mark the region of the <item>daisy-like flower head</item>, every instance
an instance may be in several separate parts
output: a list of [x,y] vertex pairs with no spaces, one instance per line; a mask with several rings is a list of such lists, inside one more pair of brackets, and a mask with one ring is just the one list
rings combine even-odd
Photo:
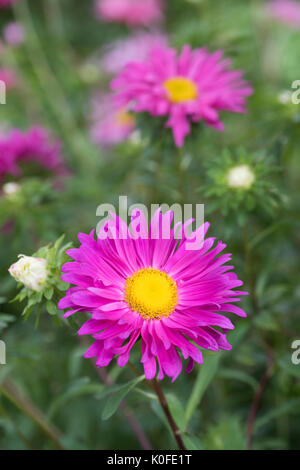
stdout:
[[274,0],[269,2],[267,6],[267,11],[269,16],[275,20],[288,26],[295,29],[300,29],[300,2],[293,0]]
[[7,174],[15,176],[19,176],[23,173],[20,166],[24,163],[32,162],[37,163],[39,167],[48,171],[59,177],[67,174],[62,155],[59,143],[53,141],[46,129],[36,126],[25,132],[17,129],[11,131],[6,135],[0,135],[0,153],[1,157],[0,168],[0,179]]
[[[113,213],[96,240],[94,233],[77,235],[81,243],[80,248],[67,250],[67,254],[75,261],[64,264],[62,279],[74,285],[59,303],[59,308],[70,310],[64,315],[67,317],[77,312],[90,312],[91,317],[79,330],[79,335],[92,335],[95,341],[85,354],[85,358],[96,357],[97,367],[107,366],[116,355],[120,368],[128,362],[131,349],[140,339],[141,359],[147,380],[153,379],[159,369],[158,378],[162,379],[166,375],[175,380],[182,370],[182,359],[189,359],[186,371],[191,371],[195,362],[202,363],[201,348],[214,351],[232,349],[226,338],[226,333],[234,327],[232,323],[222,312],[230,312],[245,317],[245,312],[235,304],[245,292],[233,290],[243,284],[232,270],[233,266],[225,264],[232,258],[230,254],[220,254],[226,246],[220,241],[213,247],[216,238],[204,238],[209,224],[205,224],[186,237],[184,233],[180,239],[176,238],[179,229],[183,227],[180,223],[172,226],[172,211],[162,214],[160,209],[154,214],[149,228],[143,213],[137,209],[132,215],[131,226],[135,225],[135,237],[124,222]],[[197,237],[202,240],[194,251],[190,249],[188,244]],[[163,236],[163,227],[170,228],[170,237]],[[185,222],[185,228],[193,222]]]
[[111,22],[118,22],[127,24],[129,26],[139,26],[137,25],[146,26],[161,21],[163,17],[163,13],[162,0],[96,0],[95,10],[96,8],[96,14],[101,20]]
[[134,61],[142,61],[146,59],[151,49],[161,46],[167,46],[167,37],[161,33],[155,32],[146,32],[140,31],[133,34],[126,39],[116,40],[105,48],[103,57],[101,61],[101,65],[105,72],[114,75],[120,72],[124,68],[127,63]]
[[191,123],[195,122],[204,121],[210,126],[220,131],[225,128],[219,117],[219,111],[225,110],[240,113],[245,112],[245,97],[252,93],[252,88],[242,78],[244,72],[229,70],[231,61],[227,59],[222,59],[223,53],[220,51],[210,54],[205,48],[193,50],[186,45],[178,58],[175,49],[161,47],[153,49],[146,60],[142,62],[132,62],[128,64],[116,79],[112,81],[112,88],[117,91],[117,99],[124,103],[134,102],[134,112],[147,112],[154,116],[169,116],[166,126],[172,129],[176,145],[180,147],[184,142],[185,137],[190,133]]
[[117,107],[110,95],[105,95],[101,94],[94,97],[92,104],[92,113],[91,117],[93,123],[91,127],[91,137],[96,144],[106,147],[116,145],[128,139],[135,129],[135,116],[125,107]]

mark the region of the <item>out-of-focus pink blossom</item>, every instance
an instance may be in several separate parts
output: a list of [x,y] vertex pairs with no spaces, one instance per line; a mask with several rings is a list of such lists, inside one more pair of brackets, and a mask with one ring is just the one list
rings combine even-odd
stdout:
[[175,49],[162,47],[153,49],[146,60],[127,64],[120,74],[111,83],[112,88],[117,92],[116,101],[120,106],[133,105],[133,112],[147,112],[153,116],[169,116],[166,126],[172,129],[176,146],[181,147],[184,143],[184,139],[190,132],[192,123],[203,121],[208,125],[220,131],[224,130],[224,125],[219,116],[219,111],[229,111],[239,113],[245,112],[245,98],[252,93],[252,89],[243,78],[243,71],[230,69],[231,60],[223,59],[223,51],[210,53],[204,48],[192,50],[189,46],[185,46],[179,56]]
[[272,0],[267,6],[268,13],[270,17],[278,21],[291,27],[296,29],[300,29],[300,2],[293,0]]
[[0,68],[0,81],[4,82],[5,85],[7,90],[9,90],[15,88],[18,82],[17,77],[14,70],[6,67],[7,68]]
[[167,46],[168,41],[166,36],[164,34],[156,32],[145,32],[139,31],[126,39],[115,41],[107,47],[101,63],[102,67],[107,73],[114,74],[119,73],[128,62],[135,61],[142,61],[146,59],[149,52],[154,48],[161,46]]
[[7,24],[4,28],[3,32],[3,36],[7,44],[14,46],[18,46],[24,42],[25,34],[24,29],[21,23],[16,22],[12,22]]
[[9,6],[18,1],[20,0],[0,0],[0,8],[8,7]]
[[97,0],[95,6],[96,14],[99,19],[110,22],[119,22],[127,24],[129,26],[135,26],[140,25],[145,26],[162,21],[163,15],[162,0]]
[[100,94],[100,95],[95,96],[92,102],[92,112],[91,117],[93,123],[91,127],[91,137],[96,144],[103,146],[111,146],[116,145],[126,140],[134,130],[135,126],[135,117],[129,112],[127,107],[117,108],[111,95]]
[[67,172],[61,152],[60,144],[52,140],[48,131],[40,127],[36,126],[25,132],[17,129],[12,130],[6,135],[0,135],[0,182],[6,174],[19,178],[22,174],[21,164],[28,162],[35,162],[40,167],[52,173],[58,177],[65,176]]

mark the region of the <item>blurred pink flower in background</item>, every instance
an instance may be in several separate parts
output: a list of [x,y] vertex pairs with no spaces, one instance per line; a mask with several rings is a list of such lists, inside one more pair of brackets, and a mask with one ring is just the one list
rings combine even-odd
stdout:
[[13,22],[6,24],[3,30],[3,36],[6,42],[10,45],[16,46],[22,44],[24,40],[25,36],[24,28],[23,27],[21,23],[16,22]]
[[154,48],[160,46],[167,46],[168,41],[166,36],[164,34],[156,32],[146,32],[140,31],[125,39],[115,41],[106,47],[104,56],[101,62],[102,68],[108,73],[115,74],[121,71],[126,64],[132,61],[141,61],[146,59],[149,52]]
[[0,81],[4,82],[6,86],[7,90],[9,90],[13,88],[17,85],[18,82],[17,77],[13,69],[11,69],[6,67],[4,68],[0,68]]
[[0,180],[7,174],[17,177],[22,176],[22,171],[20,165],[25,162],[35,162],[42,168],[54,173],[55,176],[63,176],[68,173],[61,152],[61,148],[59,143],[52,140],[47,130],[36,125],[27,131],[23,131],[16,129],[11,130],[8,134],[0,134]]
[[96,0],[96,14],[99,19],[110,22],[119,22],[124,23],[130,26],[142,25],[145,26],[161,21],[163,17],[163,13],[162,0]]
[[175,49],[161,47],[152,50],[147,60],[139,62],[132,62],[126,66],[116,79],[112,80],[111,87],[117,92],[116,101],[121,106],[131,105],[134,112],[147,112],[154,116],[170,116],[165,126],[172,129],[176,146],[181,147],[185,138],[190,132],[192,122],[205,121],[207,125],[220,131],[224,130],[224,125],[219,118],[219,112],[224,110],[239,113],[246,112],[245,105],[245,97],[252,93],[252,89],[243,78],[243,71],[229,69],[232,60],[223,58],[223,51],[210,53],[204,48],[192,50],[189,46],[185,46],[178,57]]
[[274,0],[269,3],[267,7],[268,13],[272,18],[293,28],[300,29],[300,2],[293,0]]
[[128,107],[125,106],[121,108],[117,108],[111,95],[105,94],[99,94],[93,98],[92,107],[91,119],[93,123],[91,127],[91,137],[95,143],[101,146],[111,146],[116,145],[126,140],[135,129],[135,117],[128,111]]
[[12,4],[17,2],[18,1],[20,0],[0,0],[0,8],[6,7],[12,5]]

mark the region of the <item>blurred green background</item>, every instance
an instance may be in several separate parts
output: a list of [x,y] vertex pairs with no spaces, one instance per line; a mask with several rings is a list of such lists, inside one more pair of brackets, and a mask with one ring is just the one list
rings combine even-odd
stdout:
[[[23,44],[0,54],[0,66],[14,68],[19,84],[7,94],[7,105],[0,105],[0,132],[16,127],[25,129],[37,123],[49,129],[63,143],[63,151],[70,174],[63,188],[42,197],[26,201],[18,208],[13,229],[0,233],[0,338],[6,342],[8,363],[0,367],[0,449],[55,449],[58,442],[67,449],[140,449],[141,444],[128,424],[128,414],[134,414],[154,449],[176,449],[173,438],[165,424],[157,402],[141,384],[126,397],[127,408],[116,412],[110,420],[102,420],[102,413],[108,398],[101,378],[92,363],[82,357],[86,347],[78,341],[76,330],[61,322],[58,326],[47,312],[41,312],[39,327],[35,327],[35,314],[24,323],[20,304],[8,302],[17,294],[16,284],[7,271],[19,253],[30,255],[41,246],[54,241],[63,233],[75,244],[78,231],[88,233],[97,224],[96,207],[102,203],[118,204],[118,195],[128,195],[129,203],[173,203],[182,199],[186,203],[205,203],[206,219],[211,222],[210,234],[223,240],[233,254],[236,271],[251,294],[242,304],[248,314],[247,319],[234,319],[237,329],[231,333],[232,351],[213,356],[204,352],[204,366],[196,367],[190,375],[182,374],[173,385],[167,378],[162,384],[177,422],[185,433],[186,445],[191,449],[245,449],[251,445],[255,449],[300,449],[300,366],[291,363],[292,341],[300,338],[299,239],[299,199],[300,106],[280,100],[283,91],[291,91],[291,83],[299,78],[300,31],[269,20],[262,1],[166,0],[164,29],[173,46],[179,48],[188,43],[195,47],[207,46],[211,51],[221,48],[233,61],[234,67],[243,69],[255,92],[248,101],[248,115],[224,115],[225,133],[219,133],[203,125],[194,130],[184,148],[181,169],[184,173],[183,183],[178,181],[177,155],[168,130],[163,129],[162,121],[146,118],[138,121],[146,141],[128,141],[109,149],[101,149],[91,141],[89,126],[91,99],[95,92],[108,89],[110,79],[100,67],[101,48],[114,39],[127,37],[131,32],[125,27],[101,22],[94,17],[93,1],[63,0],[20,0],[12,9],[0,10],[0,31],[9,20],[23,23],[27,35]],[[283,199],[271,213],[266,212],[257,201],[252,210],[223,211],[217,197],[207,195],[207,189],[213,184],[206,169],[221,157],[225,148],[234,155],[242,146],[248,154],[263,152],[270,169],[266,177]],[[121,369],[113,362],[106,372],[111,380],[121,384],[135,378],[130,369]],[[0,218],[4,223],[10,215],[4,200],[0,202]],[[138,347],[130,360],[141,372]],[[254,428],[250,430],[252,413],[256,403]]]

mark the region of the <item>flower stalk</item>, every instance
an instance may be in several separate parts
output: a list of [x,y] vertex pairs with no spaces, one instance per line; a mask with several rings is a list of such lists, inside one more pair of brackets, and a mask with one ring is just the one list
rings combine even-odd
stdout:
[[169,408],[167,400],[159,383],[157,379],[156,378],[152,380],[153,385],[159,401],[168,421],[176,441],[180,450],[186,450],[186,448],[184,444],[181,436],[181,432],[178,428],[177,425],[174,420]]

